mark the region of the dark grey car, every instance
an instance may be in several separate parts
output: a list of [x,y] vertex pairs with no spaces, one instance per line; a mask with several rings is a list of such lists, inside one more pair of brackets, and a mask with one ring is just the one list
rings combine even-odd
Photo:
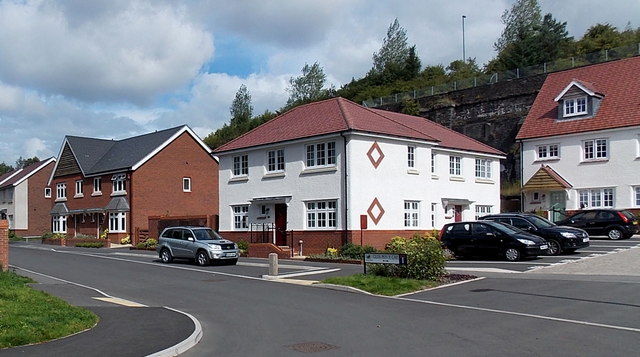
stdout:
[[169,263],[175,258],[180,258],[194,260],[199,266],[207,265],[214,261],[219,261],[231,264],[236,264],[239,256],[239,250],[237,244],[223,238],[216,232],[210,228],[204,227],[179,226],[177,227],[168,227],[164,229],[159,238],[157,249],[160,259],[165,263]]

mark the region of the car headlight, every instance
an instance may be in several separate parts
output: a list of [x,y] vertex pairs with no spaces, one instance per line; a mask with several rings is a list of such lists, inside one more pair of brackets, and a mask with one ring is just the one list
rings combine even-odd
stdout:
[[566,232],[561,232],[560,235],[566,238],[576,238],[576,235],[574,233]]
[[535,245],[535,242],[532,241],[527,239],[518,239],[518,241],[528,246]]
[[239,249],[238,245],[235,243],[234,244],[234,249]]
[[219,245],[214,244],[210,244],[211,249],[214,250],[222,250],[222,247]]

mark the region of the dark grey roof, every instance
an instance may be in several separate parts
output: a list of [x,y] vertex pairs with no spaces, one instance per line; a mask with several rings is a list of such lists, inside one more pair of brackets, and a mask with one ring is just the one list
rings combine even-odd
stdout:
[[86,176],[106,172],[130,169],[151,153],[158,148],[176,133],[186,127],[181,126],[121,140],[110,140],[71,136],[67,136],[66,139],[69,144],[80,167]]
[[130,207],[125,197],[113,197],[111,200],[104,209],[106,210],[104,211],[115,212],[128,212],[130,211]]

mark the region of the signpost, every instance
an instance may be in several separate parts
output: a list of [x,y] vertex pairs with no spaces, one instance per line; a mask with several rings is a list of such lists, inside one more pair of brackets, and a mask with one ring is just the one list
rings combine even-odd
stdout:
[[367,263],[382,264],[386,264],[407,265],[408,261],[406,254],[399,254],[377,253],[364,253],[364,273],[366,276],[366,267]]

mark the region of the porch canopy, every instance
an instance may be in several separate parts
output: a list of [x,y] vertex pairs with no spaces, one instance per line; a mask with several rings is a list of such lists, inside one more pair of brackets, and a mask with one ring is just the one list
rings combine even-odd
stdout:
[[288,204],[292,198],[291,194],[286,196],[275,196],[259,197],[255,197],[251,199],[250,200],[251,203],[257,203],[255,204],[262,203],[283,203]]
[[550,167],[546,165],[542,165],[542,166],[527,182],[522,189],[524,191],[547,190],[569,189],[573,187],[570,183],[563,178],[554,170]]
[[451,205],[456,205],[467,206],[475,202],[467,199],[455,198],[442,198],[442,203],[444,207]]

